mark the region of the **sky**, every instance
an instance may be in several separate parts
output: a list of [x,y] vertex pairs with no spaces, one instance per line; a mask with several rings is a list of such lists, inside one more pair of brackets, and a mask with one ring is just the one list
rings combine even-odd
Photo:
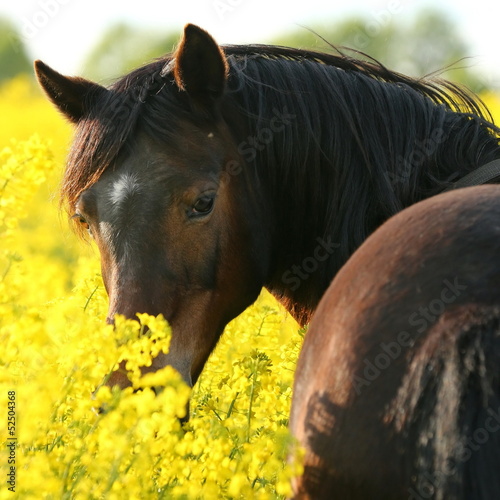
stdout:
[[500,86],[500,58],[498,46],[499,15],[495,3],[490,0],[433,0],[279,0],[103,0],[0,0],[0,15],[6,16],[18,27],[32,59],[41,59],[62,73],[77,74],[86,56],[97,43],[107,28],[120,20],[147,29],[166,32],[177,31],[181,34],[183,26],[189,22],[197,24],[210,32],[219,43],[262,43],[281,33],[321,21],[341,21],[351,15],[363,15],[369,28],[375,29],[391,20],[404,22],[423,7],[438,7],[457,23],[460,31],[470,47],[471,64],[478,68],[486,78]]

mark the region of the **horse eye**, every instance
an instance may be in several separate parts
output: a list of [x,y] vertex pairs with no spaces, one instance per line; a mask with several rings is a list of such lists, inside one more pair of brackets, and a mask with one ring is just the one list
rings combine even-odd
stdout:
[[90,232],[90,226],[86,219],[81,214],[77,213],[71,217],[71,219],[76,221],[83,226],[84,226],[85,229]]
[[213,194],[209,196],[204,196],[198,199],[195,203],[192,208],[192,215],[206,215],[212,211],[214,203],[214,199]]

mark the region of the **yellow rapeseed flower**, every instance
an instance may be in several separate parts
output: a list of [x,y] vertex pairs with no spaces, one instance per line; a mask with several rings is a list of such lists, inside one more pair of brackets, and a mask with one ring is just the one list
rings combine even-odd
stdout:
[[[255,498],[278,499],[289,493],[290,478],[298,469],[286,460],[290,447],[287,427],[294,367],[302,341],[293,322],[266,292],[255,304],[229,325],[194,389],[190,389],[170,366],[140,378],[140,366],[148,365],[159,352],[168,352],[170,329],[164,318],[139,314],[136,322],[117,317],[115,328],[105,324],[107,300],[99,269],[98,253],[92,245],[76,242],[52,200],[61,171],[62,153],[67,145],[68,128],[23,78],[17,80],[0,90],[0,102],[8,101],[4,122],[12,121],[13,138],[7,129],[0,130],[0,234],[0,394],[15,393],[16,415],[16,494],[18,498],[97,499],[163,498],[194,499]],[[106,376],[124,358],[132,372],[134,388],[121,391],[103,385]],[[22,130],[21,120],[12,117],[16,109],[29,109],[39,133],[46,132],[46,137]],[[7,462],[6,425],[3,420],[0,464],[5,478]],[[183,418],[189,398],[191,420],[182,428],[179,418]],[[0,498],[12,498],[12,493],[2,487]],[[152,387],[164,387],[158,395],[153,392]]]

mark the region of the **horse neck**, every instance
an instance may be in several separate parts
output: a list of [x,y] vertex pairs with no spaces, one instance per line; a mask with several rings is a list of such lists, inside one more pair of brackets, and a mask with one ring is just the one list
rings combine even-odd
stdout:
[[301,322],[307,321],[334,276],[352,253],[374,229],[400,210],[420,200],[438,193],[456,178],[500,155],[498,143],[481,119],[452,112],[444,105],[437,105],[417,92],[317,64],[309,63],[311,74],[304,78],[304,64],[275,61],[277,67],[271,80],[256,84],[257,74],[251,74],[248,82],[238,82],[239,88],[233,90],[231,101],[239,110],[240,120],[235,127],[239,152],[266,208],[262,226],[268,228],[271,254],[267,286]]
[[[254,207],[253,214],[259,214],[258,231],[262,233],[258,238],[266,243],[266,250],[269,254],[267,278],[264,284],[286,308],[300,324],[306,324],[333,276],[343,261],[339,254],[340,242],[332,237],[336,232],[331,223],[332,215],[329,206],[332,196],[331,183],[331,171],[327,158],[323,157],[318,146],[308,152],[309,145],[300,145],[296,139],[301,133],[298,111],[286,103],[279,107],[273,106],[268,116],[257,118],[245,126],[240,123],[230,123],[231,129],[237,131],[238,150],[245,164],[244,175],[248,199]],[[298,161],[305,168],[294,168],[294,155]]]

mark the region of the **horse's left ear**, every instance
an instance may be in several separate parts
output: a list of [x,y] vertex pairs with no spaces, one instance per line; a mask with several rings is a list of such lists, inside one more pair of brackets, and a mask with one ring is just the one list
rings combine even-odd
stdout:
[[87,114],[92,103],[99,95],[109,91],[98,84],[79,77],[71,77],[65,76],[57,72],[38,59],[34,64],[35,72],[38,82],[48,97],[65,116],[73,123],[77,123]]
[[228,72],[228,64],[224,53],[212,36],[202,29],[192,24],[187,24],[184,30],[184,35],[175,53],[174,76],[177,86],[182,90],[186,91],[192,99],[203,105],[210,105],[223,94]]

